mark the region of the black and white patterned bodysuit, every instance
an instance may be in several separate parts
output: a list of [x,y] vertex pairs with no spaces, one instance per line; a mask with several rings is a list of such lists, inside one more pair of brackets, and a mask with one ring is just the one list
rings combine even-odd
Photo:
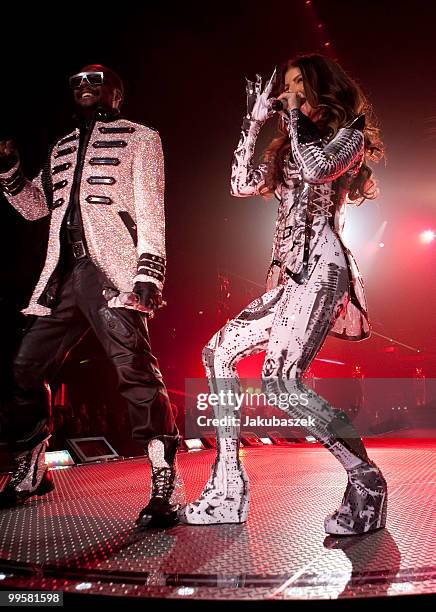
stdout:
[[[351,178],[360,168],[364,152],[363,116],[357,118],[352,125],[343,128],[330,140],[320,138],[313,123],[297,109],[292,109],[287,122],[292,151],[293,163],[287,158],[284,170],[284,182],[277,191],[280,201],[266,294],[256,299],[212,337],[203,351],[203,360],[211,387],[216,391],[224,387],[239,391],[235,366],[244,357],[266,350],[262,374],[264,388],[271,392],[310,392],[310,406],[290,408],[294,417],[314,416],[317,426],[310,433],[330,449],[348,468],[360,462],[365,454],[358,434],[347,427],[352,442],[342,443],[330,432],[332,421],[345,423],[345,415],[331,408],[325,400],[303,385],[301,378],[331,332],[347,339],[363,339],[369,332],[363,286],[349,251],[345,249],[340,237],[346,200],[346,181],[337,179],[346,173]],[[244,119],[241,136],[232,161],[231,194],[241,197],[260,194],[267,169],[264,163],[253,169],[252,162],[256,140],[260,127],[259,123]]]
[[[312,424],[305,429],[328,449],[348,471],[349,483],[340,510],[325,520],[327,533],[361,533],[383,526],[386,513],[386,486],[378,469],[368,458],[363,442],[345,413],[333,407],[304,383],[303,376],[330,333],[351,340],[360,340],[370,335],[363,284],[351,254],[341,240],[347,192],[347,180],[359,171],[364,152],[363,116],[358,117],[351,125],[340,129],[331,140],[320,138],[313,123],[298,110],[292,109],[287,123],[294,162],[285,159],[284,182],[275,193],[280,200],[271,264],[267,280],[267,291],[251,303],[214,335],[203,350],[203,360],[211,393],[229,392],[241,393],[235,365],[246,356],[266,351],[262,374],[263,390],[271,397],[306,395],[307,404],[291,402],[285,407],[277,406],[293,418],[303,419]],[[192,524],[204,524],[244,522],[248,514],[249,498],[249,481],[239,457],[239,428],[231,418],[235,416],[235,408],[221,403],[213,409],[221,424],[217,430],[217,456],[208,481],[199,497],[183,509],[180,520]],[[256,140],[262,123],[244,118],[241,136],[233,159],[231,183],[231,194],[242,197],[260,194],[268,167],[262,164],[254,169],[252,162]]]

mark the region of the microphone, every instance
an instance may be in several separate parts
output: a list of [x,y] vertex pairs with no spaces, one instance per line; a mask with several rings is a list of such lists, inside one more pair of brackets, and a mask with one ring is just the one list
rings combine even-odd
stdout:
[[271,109],[278,112],[286,110],[288,106],[287,100],[285,99],[279,99],[281,100],[275,99],[271,99],[270,104]]
[[[271,110],[277,111],[278,112],[287,110],[288,106],[288,102],[286,98],[280,99],[271,98],[269,101],[270,106]],[[306,98],[302,95],[298,93],[296,94],[300,101],[301,105],[305,103],[306,102]]]

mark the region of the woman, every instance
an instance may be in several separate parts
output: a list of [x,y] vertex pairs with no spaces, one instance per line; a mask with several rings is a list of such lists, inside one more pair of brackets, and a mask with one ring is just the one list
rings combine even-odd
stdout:
[[[231,193],[238,197],[275,194],[279,203],[271,266],[267,278],[267,292],[252,303],[214,335],[202,353],[211,391],[228,390],[239,392],[235,366],[242,357],[266,350],[262,376],[265,392],[297,394],[301,401],[282,408],[289,416],[305,418],[311,423],[306,429],[336,457],[347,471],[348,483],[340,508],[324,520],[326,533],[345,535],[360,534],[384,527],[386,519],[387,487],[381,472],[369,458],[361,439],[346,415],[332,406],[304,384],[303,376],[329,334],[349,340],[362,340],[370,335],[363,284],[352,256],[341,240],[346,204],[375,197],[377,192],[366,159],[377,160],[383,153],[377,130],[364,120],[369,108],[360,89],[335,61],[314,53],[291,60],[281,69],[278,100],[270,99],[275,73],[261,92],[261,78],[257,75],[255,83],[247,81],[247,113],[232,165]],[[247,519],[250,483],[239,460],[239,432],[237,426],[227,425],[217,432],[217,457],[210,477],[200,497],[181,511],[181,521],[191,524],[239,523]],[[256,140],[262,125],[280,106],[279,135],[268,148],[261,165],[253,168],[252,161]],[[234,414],[232,407],[220,405],[213,410],[218,417]]]

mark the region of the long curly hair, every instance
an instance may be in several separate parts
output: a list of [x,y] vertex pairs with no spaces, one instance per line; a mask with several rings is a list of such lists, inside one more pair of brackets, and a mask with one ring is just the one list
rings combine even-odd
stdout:
[[[346,125],[360,114],[365,113],[364,144],[364,158],[359,173],[353,178],[348,186],[348,200],[356,205],[360,205],[366,199],[375,199],[378,194],[378,188],[371,169],[367,165],[367,161],[378,162],[384,155],[384,148],[371,106],[365,97],[360,87],[342,68],[338,63],[327,57],[319,54],[304,54],[289,60],[280,67],[273,95],[277,95],[284,90],[285,74],[292,67],[298,67],[302,75],[306,99],[312,108],[322,110],[315,122],[322,136],[334,136],[340,128]],[[264,161],[268,166],[262,195],[272,195],[277,187],[283,182],[283,164],[285,156],[290,149],[290,141],[283,118],[279,117],[278,134],[264,152]]]

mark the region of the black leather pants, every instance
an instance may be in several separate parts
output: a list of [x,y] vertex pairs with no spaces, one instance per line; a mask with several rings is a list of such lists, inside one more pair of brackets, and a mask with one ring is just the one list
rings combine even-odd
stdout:
[[50,393],[48,385],[59,369],[71,349],[77,344],[90,328],[95,332],[117,372],[120,393],[127,399],[132,430],[132,437],[145,445],[149,439],[160,436],[174,436],[178,434],[168,397],[157,362],[151,351],[146,317],[138,311],[119,308],[109,308],[102,294],[103,280],[97,268],[88,258],[76,260],[64,273],[63,280],[51,315],[36,318],[24,337],[13,363],[13,389],[12,404],[6,436],[13,451],[24,451],[32,448],[50,433]]

